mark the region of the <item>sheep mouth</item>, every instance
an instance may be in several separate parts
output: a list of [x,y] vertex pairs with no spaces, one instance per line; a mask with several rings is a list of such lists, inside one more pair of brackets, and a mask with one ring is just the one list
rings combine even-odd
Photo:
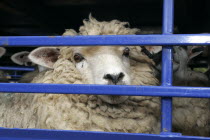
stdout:
[[103,101],[110,104],[120,104],[124,102],[128,99],[128,96],[124,96],[112,95],[98,95],[99,98]]

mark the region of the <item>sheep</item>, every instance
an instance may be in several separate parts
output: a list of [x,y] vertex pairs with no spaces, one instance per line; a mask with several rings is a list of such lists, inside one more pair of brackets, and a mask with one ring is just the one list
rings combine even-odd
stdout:
[[[91,131],[121,132],[134,133],[149,133],[158,134],[160,129],[160,101],[158,97],[129,96],[88,95],[60,94],[25,94],[17,93],[7,97],[0,97],[0,124],[4,127],[35,128],[52,129],[82,130]],[[61,47],[60,51],[54,48],[38,48],[30,53],[29,58],[34,62],[43,66],[50,68],[48,71],[42,72],[33,79],[32,83],[49,83],[72,84],[94,84],[117,85],[121,84],[128,85],[159,85],[159,82],[154,75],[153,65],[155,63],[140,51],[142,50],[137,46],[127,47],[110,47],[103,46],[99,47]],[[84,25],[80,27],[80,31],[78,34],[73,30],[67,30],[63,35],[101,35],[110,34],[115,35],[130,34],[134,34],[139,30],[126,27],[124,26],[128,23],[115,20],[108,22],[100,22],[90,16],[88,20],[84,20]],[[183,127],[184,123],[183,124],[177,125],[178,131]]]
[[[118,96],[74,95],[39,94],[20,94],[18,93],[6,98],[0,98],[1,107],[0,116],[1,116],[0,123],[3,127],[36,128],[57,129],[80,130],[98,131],[119,132],[148,133],[159,133],[159,121],[159,98],[149,97],[136,97]],[[94,69],[97,75],[91,76],[89,71],[93,70],[92,68],[88,70],[87,64],[80,54],[72,54],[76,51],[87,51],[92,50],[79,47],[63,47],[59,52],[57,49],[59,56],[55,55],[56,53],[52,56],[52,51],[48,51],[49,49],[42,47],[32,51],[29,57],[34,62],[46,67],[50,68],[48,71],[39,73],[32,82],[37,83],[51,83],[74,84],[106,84],[149,85],[158,85],[158,80],[153,75],[152,67],[147,63],[132,61],[130,68],[129,51],[133,54],[132,52],[136,47],[108,47],[102,46],[100,47],[95,47],[90,53],[97,58],[98,63],[97,64],[99,69]],[[128,23],[115,20],[108,22],[100,22],[90,16],[89,21],[84,20],[84,26],[80,27],[80,35],[112,34],[114,35],[121,34],[134,34],[139,29],[131,29],[124,26]],[[114,73],[119,74],[118,82],[115,81],[108,76]],[[75,35],[76,32],[72,30],[67,30],[63,35]],[[100,52],[104,59],[98,56]],[[143,61],[150,61],[148,58]],[[99,65],[101,61],[104,65]],[[92,59],[87,57],[84,59]],[[79,116],[80,121],[77,120]],[[83,60],[81,63],[78,61]],[[43,53],[49,53],[44,55]],[[103,60],[109,60],[104,62]],[[98,79],[93,78],[98,77]]]
[[30,83],[33,79],[35,76],[39,74],[39,72],[47,70],[48,69],[42,66],[38,65],[37,65],[31,61],[28,57],[28,55],[31,53],[27,51],[22,51],[17,53],[16,53],[11,56],[11,60],[15,63],[19,65],[30,66],[35,66],[35,71],[26,73],[27,74],[24,74],[18,82],[21,83]]

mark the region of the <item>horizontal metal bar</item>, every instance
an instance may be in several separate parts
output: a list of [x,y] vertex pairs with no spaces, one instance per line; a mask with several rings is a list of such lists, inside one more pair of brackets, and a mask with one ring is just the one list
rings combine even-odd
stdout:
[[147,134],[127,133],[105,132],[84,131],[80,131],[62,130],[56,130],[36,129],[20,129],[2,128],[0,131],[0,140],[70,140],[68,139],[75,140],[137,140],[141,139],[146,140],[175,140],[173,139],[180,140],[210,140],[210,138],[204,137],[185,136],[177,135],[173,133],[164,133],[160,135],[151,134]]
[[76,46],[105,45],[210,45],[210,34],[180,34],[170,35],[165,35],[115,35],[111,35],[89,36],[18,36],[0,37],[0,46],[34,46],[64,46],[68,45],[72,46]]
[[8,70],[21,71],[33,71],[36,69],[32,67],[0,67],[0,70]]
[[64,94],[86,94],[107,95],[120,95],[141,96],[151,96],[172,97],[195,97],[206,98],[210,98],[210,88],[194,87],[178,87],[172,86],[174,87],[160,86],[139,86],[117,85],[92,85],[84,84],[86,85],[78,84],[52,84],[22,83],[0,83],[0,92],[8,92],[16,93],[14,92],[22,93],[43,93]]

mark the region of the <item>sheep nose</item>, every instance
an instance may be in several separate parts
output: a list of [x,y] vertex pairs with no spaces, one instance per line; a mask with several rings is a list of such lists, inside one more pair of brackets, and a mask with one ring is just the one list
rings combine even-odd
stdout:
[[106,74],[104,77],[104,79],[112,81],[115,85],[121,80],[122,80],[125,75],[121,72],[122,73],[116,74]]

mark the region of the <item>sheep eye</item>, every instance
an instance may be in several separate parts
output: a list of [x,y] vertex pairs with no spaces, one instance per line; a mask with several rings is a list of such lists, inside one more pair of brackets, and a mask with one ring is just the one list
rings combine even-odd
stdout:
[[77,53],[74,55],[74,59],[76,63],[77,63],[81,62],[84,58],[81,54]]
[[126,47],[123,51],[123,55],[127,57],[129,56],[130,49]]

